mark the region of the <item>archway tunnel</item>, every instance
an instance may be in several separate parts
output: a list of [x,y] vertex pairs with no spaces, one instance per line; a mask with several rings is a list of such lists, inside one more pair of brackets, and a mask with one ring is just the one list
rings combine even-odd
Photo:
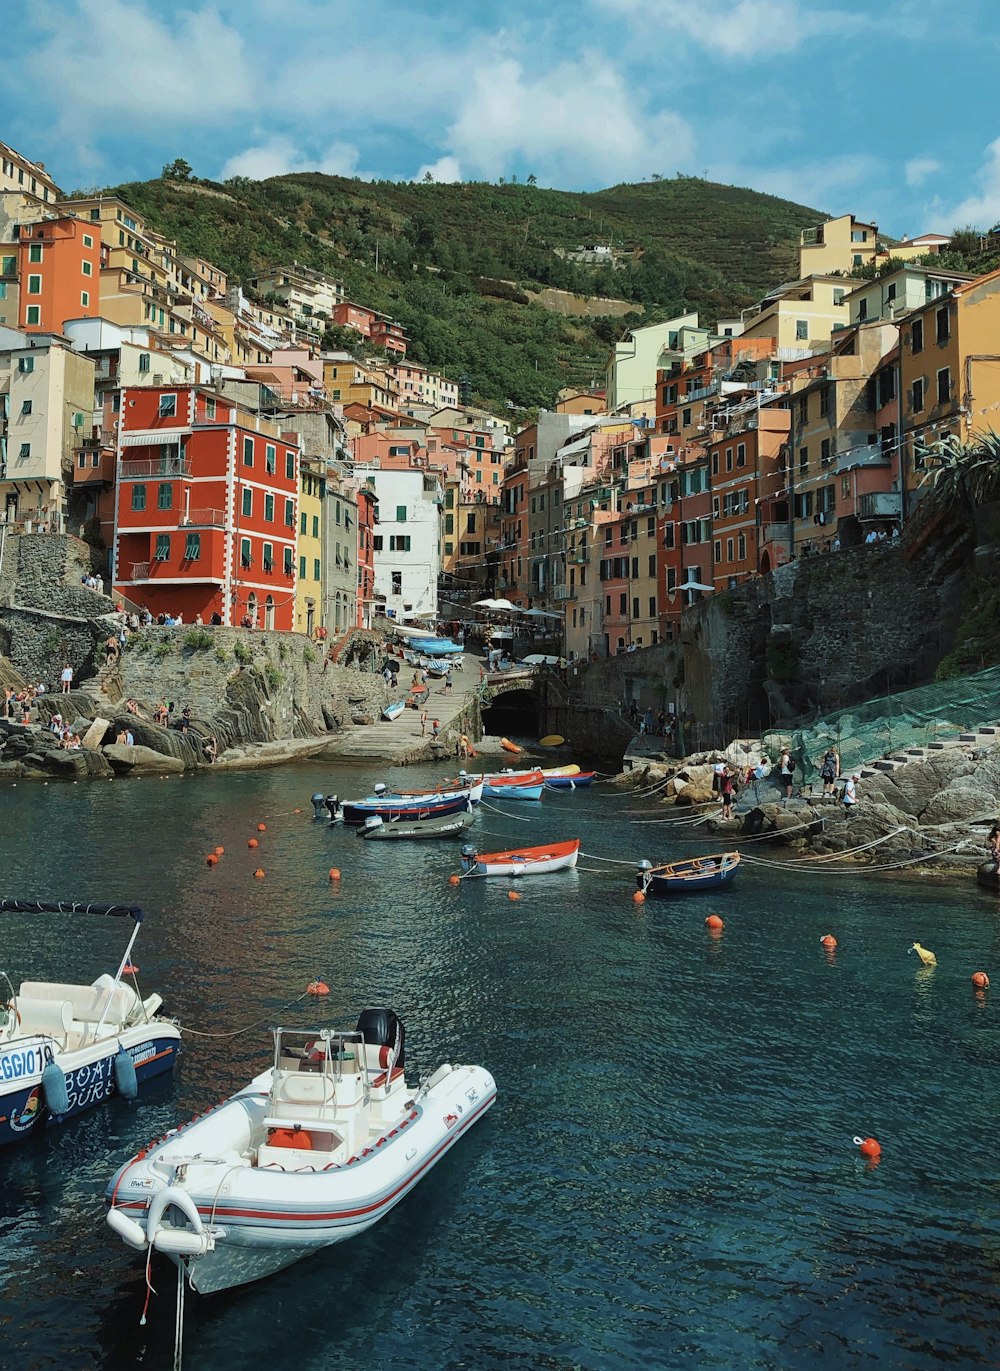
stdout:
[[518,689],[499,694],[483,711],[483,729],[485,734],[516,739],[536,740],[539,735],[540,718],[538,701],[534,691]]

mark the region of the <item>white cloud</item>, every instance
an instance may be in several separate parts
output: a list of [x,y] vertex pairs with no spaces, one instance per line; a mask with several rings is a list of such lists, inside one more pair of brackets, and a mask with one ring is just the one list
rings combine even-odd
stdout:
[[689,158],[694,142],[686,121],[670,111],[648,114],[638,107],[634,93],[617,67],[602,54],[588,53],[575,63],[564,62],[530,75],[514,57],[498,56],[495,51],[481,53],[468,72],[460,92],[463,103],[443,142],[466,170],[492,179],[519,165],[554,185],[618,182],[672,170]]
[[463,181],[460,163],[454,156],[446,155],[440,158],[434,163],[421,166],[414,180],[423,181],[428,172],[435,182],[444,183],[454,183]]
[[358,150],[349,144],[334,143],[319,157],[303,152],[289,137],[275,136],[266,142],[250,147],[228,159],[220,173],[220,180],[235,176],[244,176],[259,180],[294,172],[317,171],[330,175],[353,176],[357,174]]
[[[97,133],[122,126],[143,130],[201,127],[253,108],[256,97],[240,34],[226,23],[213,5],[186,11],[171,6],[168,19],[161,23],[154,13],[121,0],[80,0],[77,4],[38,9],[38,26],[47,28],[28,49],[20,70],[25,90],[44,89],[54,109],[60,135],[87,157]],[[17,73],[8,70],[7,79],[17,79]]]
[[762,53],[773,54],[793,51],[810,39],[825,36],[845,36],[867,22],[860,11],[853,13],[817,7],[806,0],[726,0],[701,0],[701,4],[693,4],[688,0],[597,0],[603,8],[636,20],[648,34],[656,25],[719,56],[743,60]]
[[911,187],[916,187],[922,184],[926,179],[942,169],[942,163],[934,158],[923,156],[918,156],[907,161],[905,165],[905,174],[906,184]]
[[951,224],[962,226],[971,224],[982,229],[987,229],[1000,222],[1000,138],[996,138],[986,149],[983,162],[975,177],[978,190],[961,202],[952,211],[946,211]]
[[798,167],[751,167],[731,165],[716,165],[711,170],[711,178],[751,187],[755,190],[781,197],[803,205],[837,214],[853,212],[863,217],[872,212],[871,199],[872,188],[879,187],[885,170],[878,159],[868,154],[845,154],[825,160],[814,160]]

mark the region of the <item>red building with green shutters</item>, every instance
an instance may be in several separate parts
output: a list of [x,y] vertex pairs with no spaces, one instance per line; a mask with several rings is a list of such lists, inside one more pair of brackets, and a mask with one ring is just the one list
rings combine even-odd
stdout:
[[163,612],[191,624],[199,613],[207,625],[215,614],[228,626],[249,621],[257,627],[290,631],[294,627],[297,562],[297,510],[299,447],[295,434],[281,435],[272,425],[205,386],[123,390],[117,448],[117,480],[113,575],[115,589],[156,616]]

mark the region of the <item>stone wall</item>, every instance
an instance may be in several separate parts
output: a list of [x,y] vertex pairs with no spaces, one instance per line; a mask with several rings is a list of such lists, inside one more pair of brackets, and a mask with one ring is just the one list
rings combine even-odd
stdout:
[[81,540],[70,536],[53,534],[23,534],[7,536],[4,541],[3,561],[0,565],[0,605],[43,609],[47,611],[86,619],[98,617],[113,610],[113,600],[82,585],[83,577],[90,573],[100,575],[100,554]]

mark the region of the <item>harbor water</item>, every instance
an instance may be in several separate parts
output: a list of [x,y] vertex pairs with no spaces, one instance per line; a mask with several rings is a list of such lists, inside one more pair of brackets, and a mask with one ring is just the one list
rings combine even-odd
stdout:
[[[1000,1359],[1000,1182],[994,1141],[1000,959],[996,902],[970,883],[881,877],[839,866],[793,874],[745,863],[729,891],[633,904],[634,862],[714,850],[695,828],[648,822],[672,813],[605,786],[482,810],[471,833],[483,851],[579,835],[587,856],[576,871],[520,881],[515,902],[506,879],[447,884],[458,865],[458,842],[377,843],[313,821],[311,792],[368,793],[378,774],[312,765],[273,771],[80,785],[21,785],[1,792],[0,857],[4,895],[138,901],[148,913],[135,953],[143,993],[156,989],[189,1032],[175,1074],[0,1156],[0,1366],[66,1371],[172,1366],[176,1285],[174,1267],[155,1260],[146,1322],[143,1262],[106,1229],[102,1192],[112,1171],[144,1144],[237,1089],[269,1062],[269,1026],[351,1025],[364,1005],[390,1003],[406,1022],[408,1074],[430,1073],[442,1060],[481,1062],[498,1080],[498,1104],[392,1213],[370,1232],[254,1286],[187,1303],[183,1364],[194,1371],[405,1369],[880,1368],[995,1367]],[[126,934],[118,920],[15,915],[0,923],[0,967],[13,979],[88,981],[117,965]],[[851,1139],[878,1137],[882,1160],[866,1164]],[[938,954],[938,967],[926,969],[908,949],[915,939]],[[299,998],[317,975],[331,987],[328,1001]],[[997,989],[977,995],[970,974],[990,971]],[[395,776],[411,787],[432,773],[411,768]],[[725,931],[710,935],[707,914],[721,913]],[[204,859],[218,845],[226,851],[214,869]]]

